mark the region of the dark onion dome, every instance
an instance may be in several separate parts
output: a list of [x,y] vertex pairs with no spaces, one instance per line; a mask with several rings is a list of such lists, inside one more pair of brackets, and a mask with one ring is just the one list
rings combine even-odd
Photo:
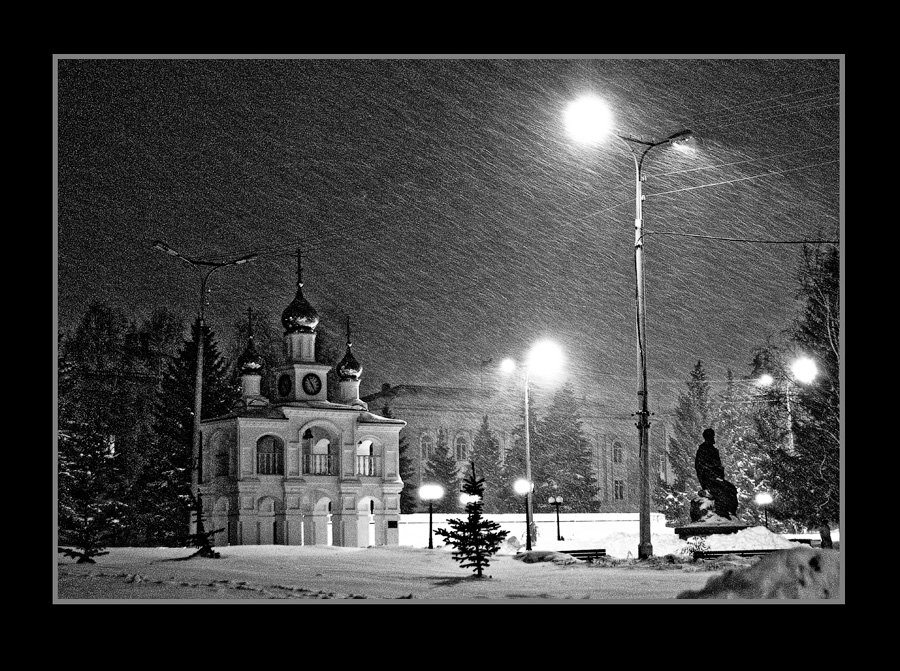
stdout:
[[242,374],[261,374],[261,370],[263,365],[263,359],[256,349],[253,337],[249,336],[248,343],[244,351],[239,357],[237,361],[238,368]]
[[362,372],[362,367],[353,355],[350,344],[348,343],[346,352],[343,358],[336,367],[336,372],[338,376],[339,380],[359,380]]
[[319,317],[316,311],[304,297],[302,291],[302,284],[298,286],[296,295],[292,302],[286,307],[282,314],[281,320],[286,333],[295,333],[299,332],[308,333],[313,333],[319,321]]

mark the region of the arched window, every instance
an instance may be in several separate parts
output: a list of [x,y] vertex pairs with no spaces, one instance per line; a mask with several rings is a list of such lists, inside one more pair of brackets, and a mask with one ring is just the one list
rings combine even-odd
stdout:
[[274,436],[266,435],[259,439],[257,443],[257,473],[261,475],[284,475],[284,448],[281,440]]
[[374,453],[374,446],[372,440],[363,440],[358,442],[356,454],[356,475],[375,476],[380,475],[380,458],[376,457]]
[[431,458],[433,456],[434,442],[432,435],[425,433],[420,438],[420,446],[422,458],[426,460]]
[[624,463],[624,450],[622,445],[619,441],[613,442],[613,463]]
[[455,441],[455,458],[459,461],[468,459],[468,444],[466,438],[463,436],[458,436]]

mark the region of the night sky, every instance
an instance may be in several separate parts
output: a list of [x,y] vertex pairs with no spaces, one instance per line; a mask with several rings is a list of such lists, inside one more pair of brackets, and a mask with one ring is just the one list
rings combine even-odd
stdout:
[[841,67],[840,58],[429,58],[134,58],[96,59],[60,57],[57,63],[57,300],[59,329],[71,328],[92,299],[104,299],[138,320],[165,305],[190,321],[198,309],[200,276],[178,260],[150,247],[157,238],[186,255],[224,261],[257,251],[259,260],[214,273],[206,319],[222,342],[249,307],[270,312],[275,323],[295,293],[297,247],[304,250],[304,292],[339,346],[347,314],[352,318],[354,353],[363,366],[362,394],[393,384],[479,385],[483,360],[522,356],[538,338],[553,338],[566,351],[566,371],[580,392],[615,414],[635,412],[634,163],[619,141],[588,147],[569,138],[562,119],[567,104],[588,91],[607,100],[620,133],[655,141],[687,127],[696,135],[685,152],[670,146],[653,149],[645,160],[644,212],[650,410],[665,413],[699,358],[714,382],[746,373],[753,348],[784,329],[798,313],[796,275],[801,247],[784,241],[840,239]]

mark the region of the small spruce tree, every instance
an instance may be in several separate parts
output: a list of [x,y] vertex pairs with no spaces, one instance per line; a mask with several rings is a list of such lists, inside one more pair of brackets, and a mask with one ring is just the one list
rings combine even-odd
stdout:
[[499,549],[500,545],[509,532],[500,529],[500,525],[483,517],[484,479],[477,477],[474,462],[470,462],[471,470],[463,480],[462,492],[470,496],[465,508],[468,515],[467,519],[447,519],[450,530],[440,528],[436,530],[436,534],[444,537],[446,543],[454,547],[453,558],[460,563],[461,568],[473,568],[477,578],[482,578],[484,569],[490,565],[490,559]]

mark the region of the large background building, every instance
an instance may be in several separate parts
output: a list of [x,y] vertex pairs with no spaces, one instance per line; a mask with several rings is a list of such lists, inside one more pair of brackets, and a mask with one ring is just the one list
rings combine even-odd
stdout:
[[[381,391],[363,398],[374,411],[389,409],[392,416],[401,418],[407,423],[402,432],[408,442],[417,482],[421,482],[423,465],[433,450],[442,442],[461,464],[467,459],[475,436],[485,415],[500,445],[502,454],[506,454],[513,444],[515,428],[523,424],[524,410],[524,395],[521,389],[502,385],[465,388],[398,384],[393,386],[384,383]],[[639,467],[637,453],[637,430],[632,416],[610,414],[591,406],[585,397],[580,397],[578,411],[584,434],[592,446],[594,474],[598,481],[597,510],[604,512],[638,512],[639,498]],[[665,456],[668,432],[666,419],[653,416],[651,431],[651,462],[655,470],[666,478],[670,477]],[[537,395],[537,415],[549,405],[552,391]],[[535,492],[536,499],[540,500],[542,493]]]

